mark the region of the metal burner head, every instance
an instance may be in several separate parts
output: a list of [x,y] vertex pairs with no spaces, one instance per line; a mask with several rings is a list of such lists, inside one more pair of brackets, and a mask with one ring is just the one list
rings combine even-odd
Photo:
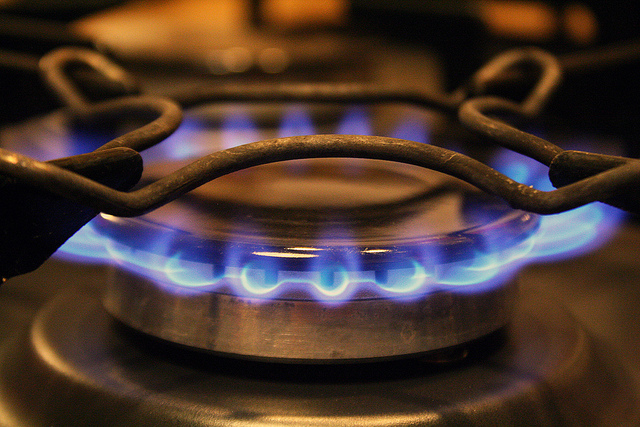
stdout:
[[105,301],[108,311],[125,324],[156,337],[205,350],[255,358],[316,362],[388,358],[432,351],[468,342],[497,330],[508,322],[515,297],[515,285],[510,279],[516,260],[531,249],[531,237],[539,225],[537,216],[508,208],[504,203],[450,177],[429,170],[373,160],[327,159],[281,163],[257,167],[222,177],[171,204],[140,218],[126,219],[105,216],[93,226],[111,239],[108,249],[118,263],[114,270]]

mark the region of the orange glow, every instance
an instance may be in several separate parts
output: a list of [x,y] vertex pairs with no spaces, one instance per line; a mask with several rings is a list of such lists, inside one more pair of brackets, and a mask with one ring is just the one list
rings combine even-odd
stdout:
[[558,20],[556,12],[553,7],[543,2],[529,1],[484,0],[479,3],[480,12],[488,30],[497,36],[539,41],[552,39],[558,33]]
[[563,16],[564,22],[564,28],[568,39],[577,44],[585,45],[592,42],[596,39],[598,32],[598,26],[597,19],[594,13],[587,7],[585,5],[576,3],[565,7]]
[[278,27],[287,29],[296,28],[303,28],[324,25],[338,25],[346,23],[348,8],[348,2],[345,0],[326,0],[320,1],[298,0],[267,0],[261,3],[261,15],[263,20],[268,24],[274,27]]

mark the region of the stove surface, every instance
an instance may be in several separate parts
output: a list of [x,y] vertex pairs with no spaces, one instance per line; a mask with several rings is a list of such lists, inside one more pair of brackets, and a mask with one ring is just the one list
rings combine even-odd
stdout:
[[548,424],[579,425],[587,420],[594,426],[637,421],[639,416],[630,381],[586,335],[583,329],[559,307],[533,295],[523,300],[512,323],[502,335],[489,337],[468,346],[466,359],[445,364],[442,360],[445,356],[373,364],[312,366],[270,364],[224,359],[154,342],[117,326],[96,299],[70,292],[53,299],[38,315],[29,333],[6,347],[0,372],[0,405],[6,418],[20,420],[7,425],[21,425],[25,421],[46,425],[53,422],[62,425],[186,425],[203,426],[232,424],[242,426],[291,425],[315,426],[352,425],[364,426],[413,424],[439,426],[456,424],[479,425],[543,425]]

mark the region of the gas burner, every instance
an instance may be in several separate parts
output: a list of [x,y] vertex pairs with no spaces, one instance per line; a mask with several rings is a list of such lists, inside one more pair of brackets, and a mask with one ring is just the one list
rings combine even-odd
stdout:
[[181,199],[140,218],[126,219],[104,216],[94,224],[94,230],[110,238],[109,251],[118,264],[110,280],[105,301],[108,311],[127,325],[151,335],[180,344],[239,356],[296,361],[342,361],[394,357],[436,350],[471,341],[503,327],[509,320],[516,292],[508,269],[499,272],[501,266],[531,248],[531,238],[538,225],[538,216],[507,208],[506,204],[448,176],[420,168],[372,160],[356,162],[351,159],[327,159],[266,165],[227,175]]
[[[262,165],[225,175],[144,216],[126,219],[104,215],[90,225],[89,231],[100,243],[105,258],[116,264],[108,281],[104,306],[115,318],[135,329],[173,343],[237,357],[286,362],[329,363],[398,358],[441,350],[473,341],[503,328],[510,320],[517,291],[512,278],[517,268],[539,255],[544,255],[596,237],[587,230],[602,216],[601,207],[586,207],[586,221],[577,211],[549,219],[509,208],[504,202],[450,176],[415,166],[371,159],[306,159]],[[254,117],[231,110],[195,112],[201,123],[223,123],[222,133],[215,134],[201,124],[170,142],[159,157],[152,151],[141,187],[192,160],[188,157],[231,141],[237,144],[273,133],[292,132],[289,111],[299,111],[296,124],[309,133],[318,126],[306,110],[277,109],[271,123],[284,123],[280,130],[258,130]],[[362,108],[348,108],[336,127],[323,122],[323,128],[345,132],[356,129],[371,132],[371,119]],[[506,173],[529,171],[521,180],[537,187],[544,172],[535,169],[524,157],[499,160]],[[393,123],[387,131],[394,134],[406,129],[395,108],[378,111],[375,122]],[[425,133],[427,116],[415,116],[415,110],[399,110],[414,114],[410,130],[424,142],[435,136]],[[172,149],[195,137],[201,143],[186,152]],[[328,117],[342,117],[336,110]],[[167,161],[167,155],[180,160]]]

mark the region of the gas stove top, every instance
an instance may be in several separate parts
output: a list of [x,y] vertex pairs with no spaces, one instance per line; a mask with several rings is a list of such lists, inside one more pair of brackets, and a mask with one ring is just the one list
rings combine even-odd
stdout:
[[[618,169],[593,184],[625,186],[636,163],[626,159],[564,151],[564,147],[619,155],[619,141],[540,122],[523,133],[490,116],[496,110],[521,117],[536,116],[558,80],[556,59],[534,48],[508,52],[488,64],[457,92],[442,97],[414,90],[427,73],[431,89],[439,87],[438,64],[431,58],[416,59],[415,51],[386,49],[367,65],[366,82],[207,86],[187,91],[155,76],[154,91],[173,97],[186,111],[185,121],[178,127],[180,108],[171,101],[149,97],[125,98],[93,105],[62,72],[64,64],[85,61],[93,71],[117,77],[127,93],[135,89],[126,73],[91,51],[62,50],[44,58],[45,76],[70,108],[2,129],[1,147],[45,160],[85,152],[135,128],[118,141],[139,151],[177,130],[168,140],[143,152],[145,166],[133,196],[153,187],[148,200],[114,202],[97,187],[95,193],[75,198],[105,212],[77,233],[36,271],[10,278],[0,290],[0,425],[235,425],[239,426],[570,425],[636,425],[640,419],[638,335],[638,263],[634,253],[640,238],[640,226],[605,204],[592,204],[550,216],[526,212],[554,213],[598,199],[634,210],[635,199],[585,184],[583,178],[604,169]],[[522,63],[540,68],[539,81],[521,103],[481,96],[488,81]],[[488,148],[445,115],[459,110],[462,125],[528,156]],[[139,159],[133,149],[119,157],[132,170],[112,185],[128,186],[136,179]],[[408,78],[398,88],[383,89],[399,72]],[[148,118],[136,119],[140,111],[161,116],[141,131]],[[161,207],[169,199],[212,178],[210,182]],[[573,190],[553,190],[547,176]],[[73,192],[81,188],[61,180]],[[111,141],[104,151],[119,149]],[[544,140],[562,141],[560,148]],[[38,243],[39,234],[24,241]],[[37,185],[56,193],[50,184]]]

